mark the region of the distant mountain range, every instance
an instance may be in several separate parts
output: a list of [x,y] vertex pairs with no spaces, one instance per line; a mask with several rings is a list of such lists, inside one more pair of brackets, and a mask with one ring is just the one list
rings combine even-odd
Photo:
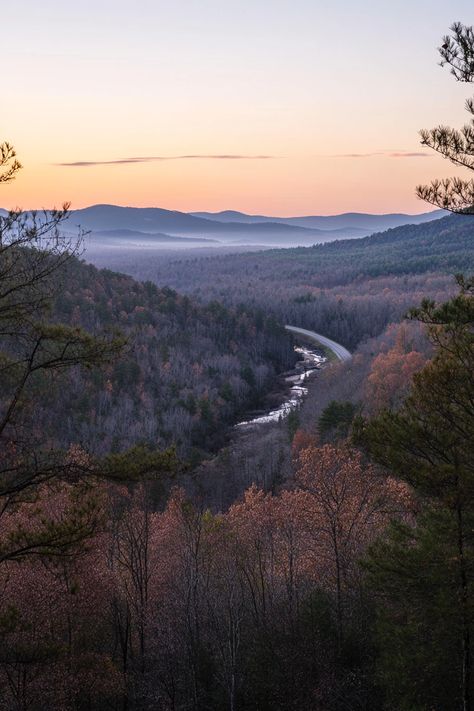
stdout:
[[306,216],[286,218],[247,214],[231,210],[215,213],[205,212],[187,213],[159,208],[147,208],[125,207],[105,204],[92,206],[73,211],[64,226],[66,230],[75,231],[78,226],[91,232],[94,239],[99,242],[113,238],[123,241],[142,241],[159,243],[178,241],[192,238],[193,243],[215,241],[227,244],[286,246],[308,245],[343,239],[359,237],[407,224],[419,224],[443,217],[446,213],[440,210],[415,215],[401,214],[387,214],[383,215],[352,213],[330,216]]
[[68,221],[68,225],[77,225],[96,234],[105,230],[111,234],[115,231],[131,230],[142,233],[164,233],[171,236],[180,237],[192,235],[207,239],[213,237],[227,241],[240,242],[293,242],[312,243],[328,236],[327,231],[311,229],[268,220],[259,223],[223,222],[197,217],[191,214],[159,208],[144,208],[122,207],[110,205],[96,205],[90,207],[74,211]]

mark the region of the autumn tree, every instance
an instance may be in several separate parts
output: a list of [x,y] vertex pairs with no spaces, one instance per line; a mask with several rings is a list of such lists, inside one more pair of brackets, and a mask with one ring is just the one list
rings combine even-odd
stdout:
[[383,408],[396,407],[407,393],[414,374],[422,368],[426,361],[423,354],[411,348],[404,348],[401,344],[399,339],[395,346],[388,351],[379,353],[372,362],[370,372],[367,378],[365,387],[366,399],[369,404],[370,413],[374,413]]
[[300,453],[298,470],[296,474],[296,484],[307,494],[306,505],[308,509],[309,533],[315,547],[315,558],[322,567],[321,575],[329,581],[330,590],[335,593],[338,645],[343,646],[346,600],[357,570],[357,561],[368,543],[375,538],[387,521],[390,512],[394,512],[403,497],[403,492],[392,482],[387,482],[372,464],[365,464],[360,453],[345,446],[325,445],[319,448],[312,445]]

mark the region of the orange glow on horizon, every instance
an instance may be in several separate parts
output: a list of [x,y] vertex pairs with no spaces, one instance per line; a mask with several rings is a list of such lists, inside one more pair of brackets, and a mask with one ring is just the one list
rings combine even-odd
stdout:
[[[460,127],[466,120],[464,104],[470,90],[439,67],[436,48],[455,17],[466,17],[472,5],[466,0],[432,4],[428,18],[423,5],[401,0],[394,5],[365,0],[357,4],[345,0],[329,5],[321,0],[303,0],[295,5],[284,0],[186,3],[142,0],[138,10],[123,0],[97,0],[89,5],[48,0],[43,4],[27,0],[1,8],[4,27],[21,28],[21,42],[17,32],[6,33],[1,46],[8,61],[8,81],[3,89],[1,139],[12,142],[24,167],[15,182],[1,187],[0,207],[46,208],[68,201],[76,208],[98,203],[159,207],[185,211],[230,209],[279,216],[347,212],[422,212],[429,208],[414,197],[415,185],[457,173],[437,156],[421,157],[418,130],[441,123]],[[200,156],[204,157],[67,167],[64,163],[117,161],[135,157]],[[221,158],[229,156],[274,156],[266,160]]]
[[57,207],[67,201],[76,209],[99,203],[105,203],[141,207],[159,207],[187,212],[233,209],[252,214],[287,216],[309,214],[334,214],[353,211],[374,213],[401,212],[415,213],[427,211],[431,208],[418,200],[414,193],[415,185],[445,175],[446,162],[434,156],[423,158],[375,156],[360,158],[278,158],[267,160],[200,159],[131,164],[76,167],[24,163],[24,167],[14,182],[2,186],[1,206],[8,208],[37,209]]

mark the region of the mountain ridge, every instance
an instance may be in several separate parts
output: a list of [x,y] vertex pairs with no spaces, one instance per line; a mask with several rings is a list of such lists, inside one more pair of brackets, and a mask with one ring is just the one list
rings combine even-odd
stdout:
[[245,224],[257,224],[271,220],[280,223],[309,228],[331,229],[323,225],[334,226],[338,229],[345,229],[349,227],[359,227],[363,229],[387,229],[391,227],[403,226],[405,224],[418,224],[436,219],[440,219],[448,214],[445,210],[436,210],[417,214],[401,213],[379,213],[348,212],[332,215],[308,215],[284,217],[271,217],[263,215],[254,215],[232,210],[225,210],[218,212],[193,212],[189,214],[205,219],[223,222],[228,221],[241,222]]
[[304,246],[341,239],[352,239],[410,224],[421,224],[442,218],[446,213],[440,210],[412,215],[402,213],[374,214],[368,213],[342,213],[338,215],[306,216],[284,218],[258,215],[252,215],[230,210],[214,213],[189,213],[157,207],[133,207],[100,203],[72,211],[63,224],[64,229],[75,230],[80,227],[104,238],[128,230],[136,233],[135,238],[149,239],[148,235],[157,234],[156,241],[166,241],[161,235],[168,235],[170,242],[177,238],[195,237],[203,241],[210,239],[236,244],[257,244],[277,246]]

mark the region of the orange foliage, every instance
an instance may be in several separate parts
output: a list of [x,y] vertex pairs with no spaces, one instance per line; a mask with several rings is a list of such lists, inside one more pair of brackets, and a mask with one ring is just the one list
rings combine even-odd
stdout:
[[421,353],[415,350],[410,350],[406,340],[406,333],[402,326],[399,330],[395,346],[385,353],[381,353],[373,360],[371,370],[366,383],[366,396],[372,413],[384,408],[393,408],[400,404],[410,387],[414,374],[423,368],[427,361],[426,357]]

